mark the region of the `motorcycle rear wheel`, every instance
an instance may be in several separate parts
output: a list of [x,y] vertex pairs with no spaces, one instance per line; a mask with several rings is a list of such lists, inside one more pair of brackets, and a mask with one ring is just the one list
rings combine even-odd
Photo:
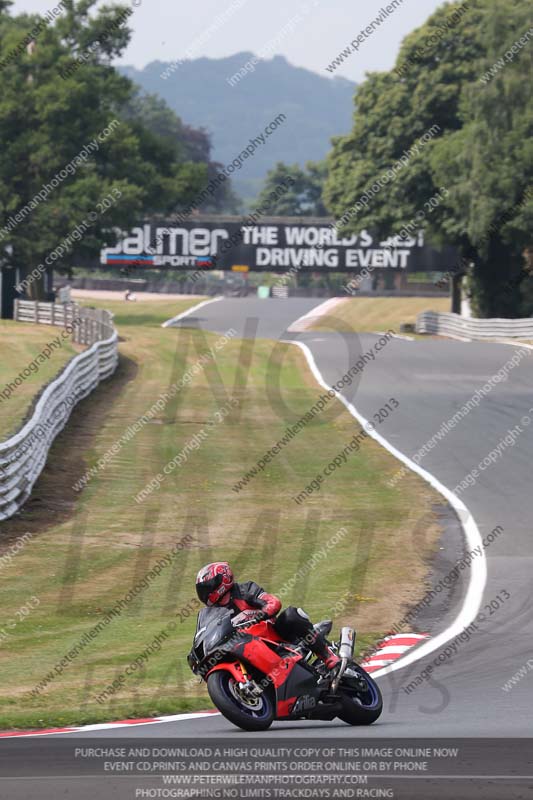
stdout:
[[376,721],[381,715],[383,708],[383,702],[381,692],[377,684],[363,668],[353,663],[352,668],[358,672],[366,682],[368,689],[364,694],[356,693],[345,688],[343,691],[342,680],[339,690],[342,698],[343,712],[338,714],[339,719],[353,726],[358,725],[369,725]]
[[275,709],[271,694],[267,689],[263,692],[256,705],[249,703],[239,698],[237,683],[231,673],[227,670],[218,670],[209,675],[207,681],[207,688],[212,701],[218,709],[228,720],[241,729],[248,731],[263,731],[269,728],[275,718]]

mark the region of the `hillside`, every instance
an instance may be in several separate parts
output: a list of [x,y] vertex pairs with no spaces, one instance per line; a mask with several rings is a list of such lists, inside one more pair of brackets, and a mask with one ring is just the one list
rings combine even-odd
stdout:
[[237,192],[243,196],[255,195],[267,171],[279,161],[303,164],[309,160],[320,160],[329,152],[331,136],[347,132],[351,127],[355,84],[343,78],[326,78],[305,69],[293,66],[282,56],[259,62],[254,73],[231,85],[228,81],[254,56],[250,53],[244,52],[222,59],[201,58],[183,62],[165,79],[161,77],[171,65],[167,62],[152,62],[142,70],[126,66],[120,70],[147,91],[159,94],[188,124],[205,127],[212,135],[214,159],[224,163],[232,161],[238,153],[239,145],[245,146],[251,138],[257,137],[278,114],[285,113],[287,120],[256,153],[232,179]]

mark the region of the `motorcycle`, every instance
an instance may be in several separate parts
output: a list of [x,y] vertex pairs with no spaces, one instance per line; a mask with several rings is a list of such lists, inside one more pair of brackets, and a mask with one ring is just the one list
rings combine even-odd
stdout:
[[[193,645],[187,660],[193,672],[206,682],[209,695],[217,709],[233,724],[246,731],[265,731],[274,720],[287,721],[302,719],[331,721],[337,717],[350,725],[370,725],[378,719],[382,711],[382,697],[378,685],[354,659],[355,633],[352,628],[342,628],[339,642],[327,642],[342,661],[332,672],[313,653],[304,639],[290,643],[280,638],[271,620],[233,624],[231,611],[217,606],[203,608],[199,615]],[[332,621],[324,620],[313,627],[325,637],[332,631]]]

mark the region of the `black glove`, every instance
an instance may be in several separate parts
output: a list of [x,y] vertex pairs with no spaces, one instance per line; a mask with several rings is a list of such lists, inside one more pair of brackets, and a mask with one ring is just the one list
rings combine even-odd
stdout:
[[262,612],[252,609],[241,612],[232,618],[231,622],[234,627],[238,627],[246,625],[251,625],[259,621],[263,617]]

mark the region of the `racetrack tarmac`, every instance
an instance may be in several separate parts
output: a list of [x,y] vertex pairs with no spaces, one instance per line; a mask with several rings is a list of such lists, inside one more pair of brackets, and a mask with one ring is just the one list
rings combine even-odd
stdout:
[[[508,380],[496,384],[474,409],[424,456],[420,464],[452,491],[518,424],[523,430],[511,445],[502,447],[496,461],[481,472],[477,482],[460,495],[472,514],[483,537],[499,526],[504,529],[486,551],[488,575],[481,611],[484,616],[471,631],[468,641],[458,642],[454,654],[435,666],[440,650],[418,662],[378,679],[385,699],[384,712],[378,723],[364,730],[365,737],[404,736],[531,736],[531,703],[533,674],[526,676],[507,692],[501,688],[531,657],[533,626],[531,590],[533,571],[533,496],[530,469],[533,446],[533,427],[520,423],[533,405],[533,351],[508,371]],[[520,349],[520,345],[430,339],[410,341],[393,338],[365,368],[361,379],[344,392],[346,397],[368,420],[393,396],[401,405],[380,427],[380,433],[407,456],[412,456]],[[333,384],[380,339],[380,335],[349,333],[286,333],[292,322],[322,302],[310,300],[262,300],[238,298],[210,304],[201,309],[197,319],[185,318],[183,325],[199,324],[205,330],[221,332],[231,326],[241,333],[257,329],[257,336],[302,341],[310,348],[319,369],[328,384]],[[198,737],[239,734],[222,716],[132,728],[129,735]],[[323,737],[328,733],[361,736],[361,731],[339,723],[301,722],[273,724],[268,736]],[[444,629],[458,612],[463,595],[451,596],[451,607],[442,615],[429,621],[433,635]],[[405,689],[429,663],[434,665],[434,673],[408,694]],[[461,558],[456,539],[447,544]],[[98,734],[104,737],[116,735],[113,730]],[[395,621],[384,619],[384,628]]]
[[[533,769],[530,739],[523,746],[512,738],[530,737],[533,682],[531,591],[533,566],[531,463],[533,416],[533,351],[509,371],[507,381],[498,383],[465,418],[447,432],[441,427],[519,351],[520,345],[460,342],[441,339],[408,341],[391,337],[382,347],[379,334],[335,333],[288,334],[291,323],[320,303],[306,300],[268,301],[233,299],[209,304],[176,324],[222,333],[232,326],[240,335],[297,340],[307,345],[326,384],[336,383],[366,353],[381,347],[374,360],[368,357],[362,376],[343,392],[360,414],[369,419],[393,397],[400,405],[379,427],[379,434],[410,458],[428,441],[436,442],[419,463],[451,491],[493,450],[499,455],[461,495],[484,538],[497,529],[498,533],[486,551],[488,574],[480,609],[483,616],[465,642],[454,639],[456,649],[435,668],[442,649],[378,679],[384,698],[384,711],[376,725],[352,728],[339,721],[276,723],[265,734],[244,734],[219,715],[192,716],[163,722],[19,740],[4,740],[1,795],[11,800],[73,798],[202,797],[394,797],[398,800],[448,800],[452,797],[476,800],[525,800],[533,795]],[[77,745],[115,747],[137,743],[146,750],[165,744],[201,747],[218,737],[221,747],[238,749],[241,742],[274,747],[288,743],[300,747],[327,746],[342,736],[346,746],[387,745],[387,740],[428,747],[446,736],[461,756],[439,761],[428,774],[374,773],[362,766],[364,785],[347,787],[348,795],[302,785],[290,790],[257,788],[237,765],[232,771],[243,782],[233,788],[220,790],[202,782],[208,779],[202,770],[191,768],[196,788],[187,789],[187,774],[168,768],[177,785],[168,785],[160,774],[148,772],[109,774],[102,758],[93,768],[73,755]],[[463,606],[468,581],[467,577],[436,597],[418,622],[434,637],[446,630]],[[461,528],[451,512],[443,521],[441,548],[432,565],[431,583],[434,587],[466,552]],[[414,690],[406,692],[406,686],[431,664],[436,670]],[[501,688],[527,663],[532,665],[508,692]],[[334,768],[313,773],[319,778],[334,778]],[[55,742],[71,748],[62,754],[54,751]],[[314,777],[298,769],[294,779]],[[224,768],[217,773],[222,779],[232,777]],[[361,426],[354,417],[354,432]],[[348,780],[358,773],[348,770]]]
[[[404,688],[439,657],[440,650],[411,665],[378,679],[384,696],[384,712],[378,723],[364,730],[365,737],[524,737],[532,735],[531,702],[533,691],[533,671],[507,692],[501,688],[531,657],[533,622],[531,591],[533,579],[533,493],[531,477],[531,454],[533,450],[533,410],[530,415],[532,425],[522,420],[533,406],[533,352],[529,353],[458,425],[445,434],[419,463],[452,491],[518,424],[523,429],[510,445],[501,446],[496,462],[481,471],[477,482],[460,494],[484,537],[500,525],[500,532],[486,551],[488,576],[481,608],[484,618],[478,620],[467,641],[458,642],[452,657],[445,657],[429,678],[409,693]],[[432,339],[409,341],[392,338],[365,367],[362,378],[346,391],[346,396],[368,420],[393,396],[401,405],[380,427],[379,432],[409,458],[426,442],[521,348],[517,345]],[[334,333],[287,334],[290,324],[322,301],[293,299],[287,300],[226,299],[205,306],[178,324],[222,333],[232,326],[242,335],[279,339],[296,339],[307,344],[326,383],[333,384],[381,338],[378,334]],[[243,734],[219,715],[136,727],[127,730],[130,737],[236,737]],[[316,722],[274,723],[267,737],[324,738],[329,735],[361,737],[362,731],[337,721],[332,723]],[[464,587],[448,596],[448,605],[425,619],[432,636],[444,630],[458,612],[464,597]],[[463,547],[453,523],[444,535],[443,547],[452,568]],[[103,738],[121,736],[124,732],[111,729],[89,734]],[[446,565],[435,565],[435,575],[441,575]],[[211,707],[206,692],[206,708]],[[360,427],[354,418],[354,431]]]

